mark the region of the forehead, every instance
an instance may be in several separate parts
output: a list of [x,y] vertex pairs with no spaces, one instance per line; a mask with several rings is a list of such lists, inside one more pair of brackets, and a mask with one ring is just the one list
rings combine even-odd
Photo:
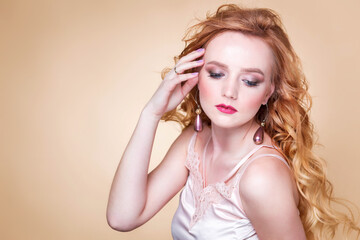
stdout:
[[207,62],[216,60],[226,65],[230,68],[257,68],[261,69],[265,73],[270,73],[273,60],[273,56],[271,48],[267,44],[267,43],[260,38],[255,36],[246,35],[240,32],[231,31],[227,31],[218,35],[211,40],[206,47],[204,59],[206,63]]

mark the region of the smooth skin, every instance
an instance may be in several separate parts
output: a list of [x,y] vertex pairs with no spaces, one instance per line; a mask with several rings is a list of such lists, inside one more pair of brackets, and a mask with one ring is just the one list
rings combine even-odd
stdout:
[[[160,164],[148,175],[148,170],[152,147],[157,127],[161,117],[164,113],[175,108],[198,82],[198,73],[180,74],[186,70],[202,66],[203,62],[194,60],[201,57],[204,53],[204,48],[191,53],[179,60],[176,69],[179,74],[175,73],[174,69],[167,74],[157,90],[143,110],[133,134],[124,152],[112,183],[107,210],[107,219],[109,224],[113,229],[121,231],[128,231],[132,230],[148,221],[155,214],[183,187],[187,179],[188,171],[184,165],[188,143],[193,132],[190,128],[184,131],[174,142]],[[186,83],[181,87],[182,81]]]
[[[188,171],[184,165],[186,157],[187,146],[193,133],[192,127],[186,128],[174,142],[158,167],[148,174],[149,160],[157,126],[162,115],[166,112],[175,108],[193,87],[198,83],[200,100],[203,109],[212,122],[212,126],[199,134],[199,141],[206,135],[211,135],[205,166],[206,172],[207,185],[221,180],[238,161],[243,156],[255,147],[251,137],[259,126],[254,120],[255,115],[261,105],[266,103],[275,89],[270,78],[273,60],[270,48],[259,38],[228,31],[218,35],[205,46],[206,50],[195,51],[179,60],[176,67],[178,74],[171,70],[143,110],[137,125],[125,151],[115,174],[110,193],[107,212],[108,223],[113,228],[120,231],[129,231],[143,224],[158,212],[184,185],[188,176]],[[262,157],[253,161],[247,169],[240,182],[239,189],[243,209],[255,228],[260,240],[301,240],[306,239],[297,208],[299,197],[292,173],[284,163],[273,157]],[[214,106],[221,103],[232,106],[238,110],[235,114],[224,114]],[[280,155],[276,150],[263,148],[255,154],[270,153]],[[199,74],[181,74],[185,71],[197,67],[201,67]],[[267,134],[264,139],[264,144],[272,145],[271,139]],[[200,57],[204,61],[196,61]],[[181,86],[181,81],[186,83]],[[204,149],[196,149],[200,152]]]

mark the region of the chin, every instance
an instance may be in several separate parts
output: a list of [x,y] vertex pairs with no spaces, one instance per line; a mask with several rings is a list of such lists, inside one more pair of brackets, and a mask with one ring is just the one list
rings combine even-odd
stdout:
[[210,118],[210,119],[212,123],[218,127],[229,129],[234,128],[238,128],[251,124],[254,118],[255,117],[250,114],[240,114],[228,115],[224,115],[212,112],[209,112],[211,113],[206,115]]
[[235,121],[227,119],[211,119],[211,124],[221,128],[227,129],[231,129],[240,127],[246,124],[247,123]]

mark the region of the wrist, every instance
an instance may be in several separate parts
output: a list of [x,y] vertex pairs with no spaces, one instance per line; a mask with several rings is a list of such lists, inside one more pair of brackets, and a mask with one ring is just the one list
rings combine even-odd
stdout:
[[160,121],[162,116],[160,116],[154,113],[148,105],[146,105],[143,109],[141,113],[141,118],[144,118],[148,120],[149,121],[151,121],[157,123]]

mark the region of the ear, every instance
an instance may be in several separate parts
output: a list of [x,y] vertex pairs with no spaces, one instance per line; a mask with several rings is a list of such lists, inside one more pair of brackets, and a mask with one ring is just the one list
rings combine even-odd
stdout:
[[268,100],[272,95],[275,89],[275,86],[273,82],[272,82],[269,90],[265,96],[265,98],[262,104],[264,105],[267,104]]

